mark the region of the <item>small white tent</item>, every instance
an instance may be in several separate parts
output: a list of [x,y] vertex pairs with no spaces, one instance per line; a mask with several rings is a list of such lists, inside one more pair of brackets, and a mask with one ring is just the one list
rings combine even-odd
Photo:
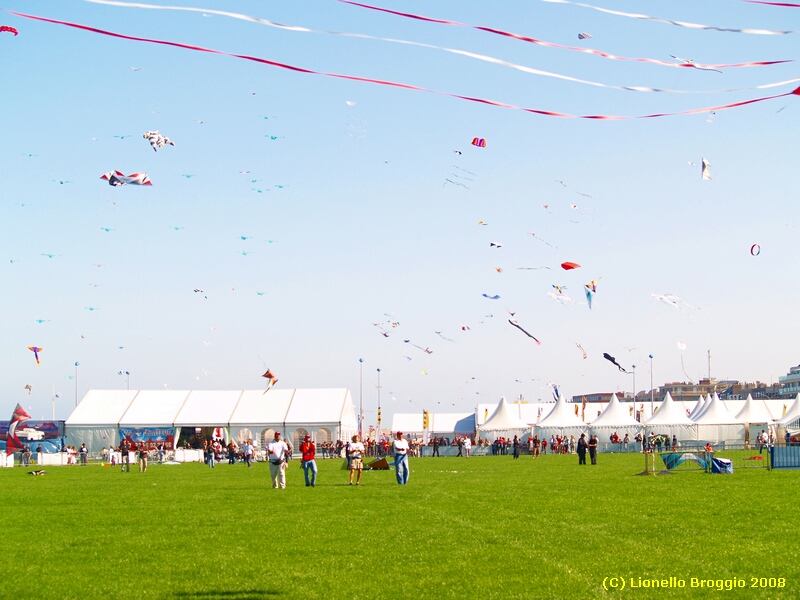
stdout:
[[533,429],[534,433],[543,439],[556,435],[577,437],[588,429],[588,427],[575,412],[575,408],[581,405],[573,403],[567,403],[562,395],[559,395],[558,399],[550,412],[537,423]]
[[664,400],[661,404],[656,412],[644,424],[647,431],[653,432],[659,435],[675,436],[679,441],[688,440],[696,440],[696,429],[695,425],[687,416],[683,407],[674,402],[668,391]]
[[483,439],[487,439],[493,441],[499,437],[512,437],[515,435],[522,436],[530,431],[530,427],[511,411],[505,397],[502,397],[497,407],[491,416],[482,425],[478,427],[478,433]]
[[609,441],[609,436],[616,432],[621,440],[628,434],[630,443],[641,430],[643,426],[630,415],[628,408],[620,403],[616,394],[612,394],[612,398],[599,417],[593,420],[590,426],[591,433],[597,436],[601,442]]
[[[755,440],[756,436],[762,431],[769,433],[769,427],[773,420],[771,412],[763,400],[759,401],[754,400],[749,393],[746,400],[740,411],[736,414],[736,418],[740,421],[745,424],[746,428],[745,436],[748,443]],[[755,431],[755,436],[752,432]]]
[[745,427],[738,419],[729,413],[715,391],[702,413],[695,421],[698,441],[742,443],[744,441]]

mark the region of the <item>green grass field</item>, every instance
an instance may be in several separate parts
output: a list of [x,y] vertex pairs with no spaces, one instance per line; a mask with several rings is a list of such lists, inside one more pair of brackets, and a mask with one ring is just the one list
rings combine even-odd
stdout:
[[[17,599],[170,598],[188,599],[327,598],[335,600],[355,598],[639,598],[800,598],[800,556],[797,535],[800,472],[739,469],[731,476],[688,471],[666,476],[633,476],[644,468],[641,455],[600,455],[597,466],[578,467],[576,456],[492,457],[411,459],[410,484],[398,487],[392,471],[364,472],[362,487],[349,487],[340,460],[317,460],[320,470],[317,488],[305,488],[299,460],[290,462],[286,490],[272,490],[267,465],[220,464],[212,470],[201,464],[151,465],[146,473],[121,474],[117,467],[49,467],[41,478],[27,475],[28,468],[0,469],[0,507],[7,558],[0,597]],[[746,587],[724,590],[691,587],[692,580],[735,580]],[[672,578],[684,588],[630,587],[640,581]]]

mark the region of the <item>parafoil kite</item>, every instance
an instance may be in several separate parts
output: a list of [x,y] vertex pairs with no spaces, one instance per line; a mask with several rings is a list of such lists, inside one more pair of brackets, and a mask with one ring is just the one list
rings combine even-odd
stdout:
[[31,346],[27,348],[34,353],[34,355],[37,365],[40,365],[39,352],[43,352],[43,348],[35,346]]
[[161,148],[166,144],[173,146],[175,146],[174,142],[170,139],[162,134],[157,130],[153,131],[148,131],[143,134],[143,138],[147,139],[150,143],[154,151],[156,151]]
[[581,265],[578,264],[573,262],[563,262],[565,263],[561,263],[561,267],[565,270],[571,270],[575,269],[580,268]]
[[127,176],[118,171],[111,171],[102,175],[101,178],[107,180],[110,185],[116,187],[128,184],[135,185],[153,185],[147,174],[143,172],[139,173],[134,173]]
[[7,32],[11,33],[15,36],[19,35],[18,34],[18,30],[15,28],[10,26],[2,25],[4,26],[0,26],[0,32]]
[[477,137],[472,140],[471,144],[477,147],[484,148],[486,147],[486,140],[482,138],[477,138]]
[[753,256],[757,256],[761,253],[761,249],[760,245],[756,243],[751,246],[750,250],[750,254]]

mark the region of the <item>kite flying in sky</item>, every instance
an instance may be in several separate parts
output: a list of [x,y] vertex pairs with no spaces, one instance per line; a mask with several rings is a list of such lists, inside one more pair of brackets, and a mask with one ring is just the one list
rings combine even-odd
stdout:
[[476,137],[472,140],[471,144],[477,147],[484,148],[486,147],[486,140],[481,138]]
[[618,367],[619,371],[627,374],[628,372],[617,362],[615,358],[607,353],[603,353],[603,357],[607,360],[611,362],[613,364]]
[[500,299],[500,296],[498,295],[491,295],[491,296],[485,293],[481,295],[488,299],[495,300]]
[[153,131],[148,131],[143,134],[143,138],[148,139],[154,151],[158,151],[159,148],[163,148],[167,144],[173,146],[175,146],[174,142],[170,139],[162,134],[157,130]]
[[268,380],[267,386],[264,393],[270,389],[273,385],[277,383],[277,379],[272,373],[270,369],[266,369],[268,370],[261,376]]
[[708,181],[712,180],[709,167],[710,163],[704,158],[702,158],[702,162],[701,175],[702,180],[708,180]]
[[576,263],[572,262],[563,262],[565,263],[561,263],[561,267],[565,270],[571,270],[575,269],[580,268],[580,265]]
[[147,174],[143,172],[139,173],[134,173],[127,176],[118,171],[111,171],[102,175],[101,178],[108,181],[109,185],[117,187],[128,184],[135,185],[153,185]]
[[507,320],[510,324],[518,329],[537,343],[537,345],[541,345],[541,342],[534,336],[521,327],[516,320],[512,319]]
[[9,32],[16,36],[18,35],[18,31],[16,28],[9,26],[3,25],[1,26],[0,27],[0,32]]
[[43,348],[35,346],[31,346],[27,348],[34,353],[35,358],[37,365],[40,365],[39,352],[43,352]]

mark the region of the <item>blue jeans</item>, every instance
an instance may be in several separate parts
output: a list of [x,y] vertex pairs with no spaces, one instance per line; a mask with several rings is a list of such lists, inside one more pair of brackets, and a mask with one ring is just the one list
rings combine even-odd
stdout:
[[398,484],[405,485],[408,481],[409,475],[408,456],[405,454],[395,454],[396,477]]
[[210,468],[214,468],[215,464],[215,457],[213,453],[212,454],[208,454],[207,463],[208,464]]
[[[307,461],[302,461],[302,466],[304,471],[305,481],[305,486],[315,486],[316,482],[317,475],[318,469],[315,460],[309,460]],[[309,480],[309,472],[311,472],[311,477]]]

